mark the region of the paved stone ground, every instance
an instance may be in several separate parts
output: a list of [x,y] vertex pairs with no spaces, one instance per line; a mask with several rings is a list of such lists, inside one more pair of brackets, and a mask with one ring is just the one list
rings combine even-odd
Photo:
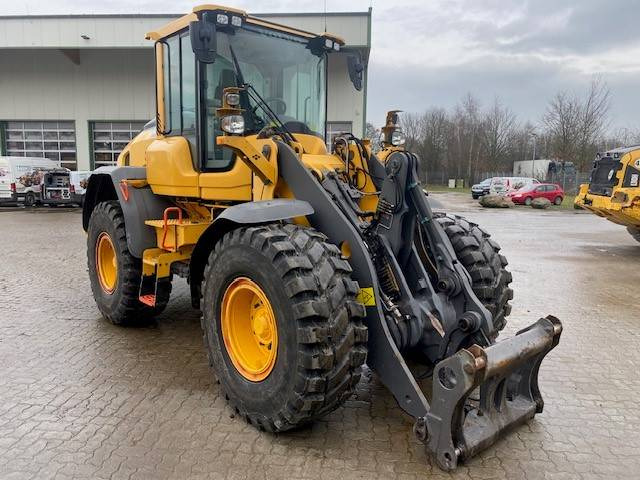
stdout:
[[185,283],[178,283],[169,308],[153,326],[136,329],[117,328],[104,322],[93,303],[87,279],[84,236],[78,210],[0,210],[0,479],[28,478],[155,479],[163,478],[304,479],[470,478],[474,479],[629,478],[640,476],[639,354],[640,320],[638,315],[640,248],[623,229],[586,213],[522,210],[484,211],[461,196],[439,194],[440,203],[479,222],[492,231],[510,259],[516,296],[507,334],[551,312],[563,320],[565,329],[560,346],[550,354],[541,372],[541,386],[547,402],[544,413],[450,475],[437,469],[411,434],[412,423],[370,372],[360,385],[356,396],[340,409],[308,429],[276,436],[256,431],[232,415],[209,372],[203,350],[197,312],[191,310]]

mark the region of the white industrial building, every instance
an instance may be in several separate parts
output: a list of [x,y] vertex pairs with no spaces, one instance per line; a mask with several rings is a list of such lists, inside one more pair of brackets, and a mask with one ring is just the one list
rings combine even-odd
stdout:
[[[59,160],[68,168],[86,170],[114,162],[119,152],[155,113],[154,59],[153,42],[145,39],[145,34],[175,19],[178,15],[75,15],[71,16],[0,16],[0,154],[16,156],[38,156]],[[342,52],[330,55],[327,67],[328,88],[327,103],[327,141],[335,132],[351,131],[360,137],[364,132],[366,116],[366,70],[363,90],[357,93],[349,80],[346,57],[350,51],[359,51],[366,62],[369,56],[371,28],[371,9],[367,12],[314,14],[256,14],[271,21],[317,33],[328,31],[345,39],[346,45]]]

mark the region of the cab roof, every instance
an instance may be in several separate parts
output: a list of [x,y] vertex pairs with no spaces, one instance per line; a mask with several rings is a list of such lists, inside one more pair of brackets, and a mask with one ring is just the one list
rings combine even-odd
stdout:
[[616,158],[621,157],[627,153],[636,150],[640,149],[640,145],[633,145],[635,146],[620,147],[598,153],[600,157],[612,157]]
[[[320,35],[310,32],[259,18],[250,16],[244,10],[212,4],[202,4],[194,7],[191,13],[185,15],[173,21],[158,29],[146,34],[144,38],[154,41],[168,36],[187,27],[191,21],[198,21],[198,12],[207,11],[218,11],[242,17],[244,22],[255,25],[299,36],[310,39]],[[342,46],[346,43],[343,38],[324,32],[321,35],[330,38]]]

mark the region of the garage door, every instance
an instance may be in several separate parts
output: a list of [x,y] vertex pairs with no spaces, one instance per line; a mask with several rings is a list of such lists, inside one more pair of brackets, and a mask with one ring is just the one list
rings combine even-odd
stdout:
[[77,166],[75,122],[71,121],[2,121],[4,146],[3,150],[7,156],[40,157],[55,161],[59,161],[63,167],[75,170]]
[[104,166],[115,165],[119,154],[132,138],[136,136],[143,128],[145,121],[120,121],[108,122],[96,121],[90,123],[92,142],[92,169]]

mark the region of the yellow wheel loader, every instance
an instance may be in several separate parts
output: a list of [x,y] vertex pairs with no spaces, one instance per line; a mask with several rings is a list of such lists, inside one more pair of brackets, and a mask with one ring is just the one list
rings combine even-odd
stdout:
[[575,206],[586,209],[617,224],[625,226],[634,239],[640,242],[640,146],[620,148],[605,152],[598,153],[594,162],[589,184],[581,184],[579,192],[575,199]]
[[[202,311],[202,329],[210,363],[230,404],[249,424],[274,433],[302,426],[339,407],[353,393],[365,362],[389,389],[402,409],[414,418],[414,431],[443,469],[450,469],[494,442],[503,432],[532,418],[544,408],[536,377],[544,356],[558,343],[562,327],[555,317],[542,318],[509,340],[495,341],[510,309],[510,277],[496,243],[479,227],[461,218],[434,214],[417,178],[417,157],[401,148],[393,111],[385,132],[387,143],[378,159],[368,143],[348,134],[337,136],[328,150],[324,140],[327,56],[341,50],[345,42],[327,33],[318,35],[252,17],[237,9],[206,5],[147,35],[155,43],[157,116],[120,154],[117,166],[98,168],[89,181],[83,211],[91,286],[98,308],[109,321],[122,325],[145,321],[162,311],[169,299],[173,275],[188,279],[193,306]],[[357,59],[349,61],[349,73],[355,88],[361,88],[363,67]],[[432,378],[427,397],[416,380]]]

